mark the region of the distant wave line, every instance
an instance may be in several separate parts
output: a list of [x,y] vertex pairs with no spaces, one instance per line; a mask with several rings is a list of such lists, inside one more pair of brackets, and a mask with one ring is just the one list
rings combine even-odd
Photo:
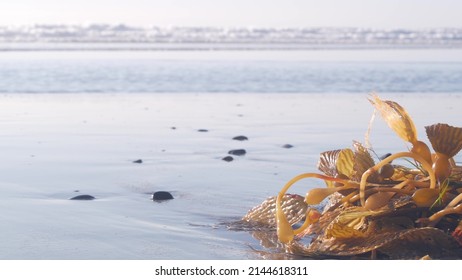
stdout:
[[19,26],[0,26],[0,43],[9,44],[34,44],[38,43],[55,44],[160,44],[174,44],[189,45],[198,44],[221,45],[233,45],[233,49],[239,46],[257,45],[264,46],[287,46],[291,45],[306,48],[326,47],[340,45],[349,47],[380,46],[392,47],[396,45],[403,47],[440,46],[455,46],[460,47],[462,43],[462,28],[433,28],[417,30],[407,29],[340,28],[245,28],[239,27],[231,28],[209,27],[135,27],[122,24],[117,25],[101,24],[94,24],[90,25],[41,25]]
[[129,43],[103,43],[96,42],[92,43],[0,43],[0,52],[17,51],[241,51],[264,50],[270,51],[273,50],[295,51],[300,50],[346,50],[377,49],[431,49],[435,48],[448,49],[457,49],[462,48],[462,43],[458,44],[385,44],[314,44],[292,43],[281,44],[271,43],[262,44],[242,43],[228,44],[230,43]]

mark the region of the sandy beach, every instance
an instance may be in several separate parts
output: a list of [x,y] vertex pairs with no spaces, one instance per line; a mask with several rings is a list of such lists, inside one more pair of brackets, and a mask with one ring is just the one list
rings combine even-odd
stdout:
[[[238,220],[251,208],[270,196],[275,195],[286,181],[302,172],[315,171],[319,153],[328,150],[350,147],[353,140],[363,141],[373,109],[367,100],[368,93],[348,94],[276,94],[161,93],[153,94],[0,94],[1,171],[0,222],[7,226],[2,227],[0,259],[259,259],[263,257],[252,249],[266,249],[246,231],[227,231],[226,223]],[[421,138],[425,139],[423,126],[441,122],[461,127],[459,110],[462,94],[381,94],[382,98],[395,100],[408,109],[418,128]],[[405,144],[377,117],[371,130],[371,142],[378,155],[407,149]],[[170,191],[176,199],[160,203],[153,202],[150,197],[154,191]],[[229,162],[222,160],[233,149],[245,149],[247,153]],[[319,182],[294,187],[292,191],[302,194]],[[92,195],[97,199],[89,201],[68,200],[77,195]],[[232,138],[241,135],[248,137],[249,141],[237,141]],[[283,148],[288,143],[293,148]],[[141,158],[142,163],[133,163]]]

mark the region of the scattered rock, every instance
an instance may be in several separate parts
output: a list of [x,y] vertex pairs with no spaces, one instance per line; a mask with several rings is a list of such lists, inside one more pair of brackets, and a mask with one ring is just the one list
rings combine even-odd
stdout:
[[176,127],[174,126],[171,127],[172,130],[176,130]]
[[227,156],[221,159],[224,161],[229,162],[230,162],[234,160],[235,159],[231,156]]
[[248,140],[248,137],[241,135],[239,136],[235,136],[237,137],[232,138],[233,140],[244,141]]
[[201,132],[208,132],[208,130],[206,129],[199,129],[196,131]]
[[79,195],[71,198],[69,199],[71,200],[93,200],[96,198],[90,195]]
[[286,144],[281,147],[288,149],[295,147],[294,146],[290,144]]
[[138,163],[139,164],[143,163],[142,159],[138,159],[138,160],[133,161],[133,163]]
[[170,192],[164,191],[157,191],[159,192],[154,192],[152,195],[152,200],[155,201],[161,201],[174,199],[174,198]]
[[234,149],[236,150],[231,150],[227,153],[229,154],[239,156],[245,155],[246,154],[246,150],[244,149]]

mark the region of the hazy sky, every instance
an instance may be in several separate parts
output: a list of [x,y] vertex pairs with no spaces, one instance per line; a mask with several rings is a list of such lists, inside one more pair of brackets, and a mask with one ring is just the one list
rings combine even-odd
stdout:
[[105,23],[123,23],[142,26],[154,25],[163,26],[177,25],[184,26],[224,26],[287,27],[337,26],[360,27],[391,28],[462,27],[462,0],[188,0],[71,0],[0,0],[0,25],[18,25],[38,23],[59,23],[72,24]]

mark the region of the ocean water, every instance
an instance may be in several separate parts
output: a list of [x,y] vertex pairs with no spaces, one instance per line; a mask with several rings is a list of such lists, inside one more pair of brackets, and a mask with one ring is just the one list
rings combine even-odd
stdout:
[[462,49],[414,49],[358,50],[338,50],[236,51],[78,51],[12,51],[0,52],[0,93],[167,93],[171,92],[270,93],[361,93],[374,91],[378,92],[403,93],[462,92]]

